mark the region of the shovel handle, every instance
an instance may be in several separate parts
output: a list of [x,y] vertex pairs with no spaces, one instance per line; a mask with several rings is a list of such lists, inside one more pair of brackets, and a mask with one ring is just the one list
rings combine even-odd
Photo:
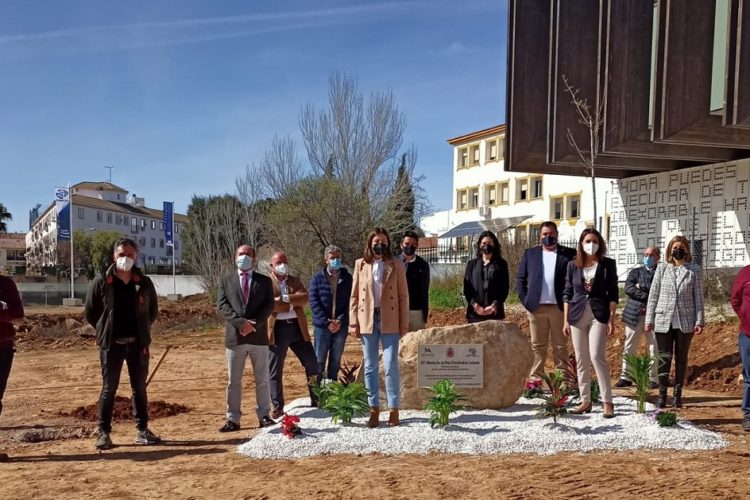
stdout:
[[163,353],[162,353],[155,366],[148,377],[146,382],[146,386],[148,386],[161,365],[166,356],[173,346],[169,345],[168,345]]

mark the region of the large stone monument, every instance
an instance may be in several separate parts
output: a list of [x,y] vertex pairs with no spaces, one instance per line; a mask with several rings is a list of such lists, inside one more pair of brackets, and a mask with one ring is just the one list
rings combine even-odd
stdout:
[[[491,320],[479,323],[431,328],[409,333],[401,339],[399,350],[400,392],[402,409],[422,409],[432,393],[426,388],[420,387],[418,374],[420,359],[420,346],[422,346],[422,365],[425,370],[425,351],[427,346],[438,346],[452,358],[454,352],[469,352],[450,361],[458,366],[481,363],[480,388],[471,388],[470,369],[465,370],[466,375],[455,375],[466,378],[468,387],[459,387],[458,391],[467,398],[466,405],[479,409],[497,409],[512,406],[522,394],[525,380],[532,365],[533,356],[528,338],[515,323]],[[479,345],[479,348],[460,349],[465,344]],[[432,348],[428,354],[437,354],[438,349]],[[381,369],[381,392],[384,387]],[[385,403],[385,397],[380,398]]]

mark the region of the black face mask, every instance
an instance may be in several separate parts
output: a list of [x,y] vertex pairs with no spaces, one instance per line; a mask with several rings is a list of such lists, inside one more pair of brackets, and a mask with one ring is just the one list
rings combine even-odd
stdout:
[[492,245],[482,245],[480,248],[481,251],[486,255],[492,254],[494,251],[494,246]]
[[686,257],[686,253],[685,249],[681,248],[676,248],[672,250],[672,257],[677,260],[682,260]]
[[383,256],[386,252],[387,248],[386,244],[380,243],[382,244],[377,244],[372,246],[373,253],[378,256]]
[[407,245],[402,247],[402,249],[403,253],[407,256],[411,256],[415,254],[416,249],[413,245]]
[[542,238],[542,244],[545,246],[554,246],[557,242],[557,238],[553,236],[546,236]]

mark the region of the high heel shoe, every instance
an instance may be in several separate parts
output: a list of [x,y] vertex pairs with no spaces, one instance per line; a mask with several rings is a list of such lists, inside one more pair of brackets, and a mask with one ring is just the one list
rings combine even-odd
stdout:
[[377,428],[379,425],[379,421],[380,407],[370,407],[370,417],[366,425],[370,428]]
[[581,403],[580,405],[573,409],[568,412],[571,414],[576,414],[591,413],[592,409],[592,403],[590,402],[588,403]]
[[613,403],[609,402],[604,402],[603,405],[604,408],[603,415],[604,418],[614,418],[614,415],[615,416]]

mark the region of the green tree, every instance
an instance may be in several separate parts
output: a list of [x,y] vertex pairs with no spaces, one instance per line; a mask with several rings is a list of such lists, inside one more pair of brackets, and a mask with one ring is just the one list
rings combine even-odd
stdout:
[[[92,247],[92,238],[90,234],[82,230],[74,230],[73,235],[74,257],[74,265],[76,269],[91,278],[95,275],[95,271],[91,253]],[[57,246],[57,260],[58,264],[57,269],[59,275],[66,276],[70,276],[69,272],[70,262],[70,246],[68,242],[63,242]]]
[[7,232],[7,226],[6,221],[12,220],[12,215],[3,203],[0,203],[0,232]]
[[[97,231],[91,238],[90,251],[91,259],[94,271],[99,274],[105,274],[107,270],[113,263],[114,245],[118,240],[122,238],[122,233],[111,231]],[[74,243],[75,246],[75,238]]]

